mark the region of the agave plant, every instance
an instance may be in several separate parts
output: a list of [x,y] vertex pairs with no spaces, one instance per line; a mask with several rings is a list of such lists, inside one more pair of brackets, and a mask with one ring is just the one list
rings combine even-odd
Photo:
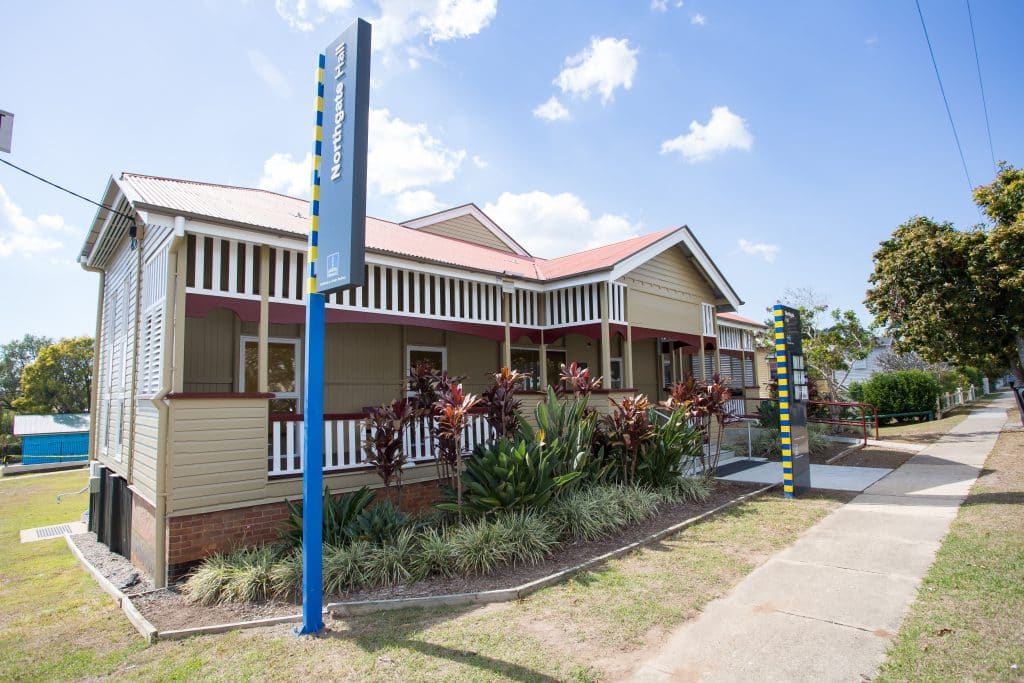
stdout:
[[494,438],[512,438],[516,432],[520,421],[518,413],[521,403],[515,396],[516,391],[529,375],[504,367],[494,375],[494,384],[482,394],[482,399],[487,421],[492,431]]
[[512,510],[536,510],[545,507],[557,490],[578,478],[583,473],[575,472],[559,475],[554,474],[552,459],[547,454],[541,433],[539,440],[532,443],[522,440],[517,443],[504,439],[476,446],[474,457],[467,461],[462,480],[465,491],[457,501],[448,501],[438,504],[439,508],[450,511],[467,512],[475,515]]
[[396,485],[396,504],[400,506],[402,468],[407,461],[406,454],[403,449],[405,429],[416,416],[411,404],[407,399],[398,399],[380,407],[372,409],[364,421],[367,438],[363,445],[363,449],[367,456],[367,462],[372,465],[384,484],[385,493],[390,501],[392,482]]

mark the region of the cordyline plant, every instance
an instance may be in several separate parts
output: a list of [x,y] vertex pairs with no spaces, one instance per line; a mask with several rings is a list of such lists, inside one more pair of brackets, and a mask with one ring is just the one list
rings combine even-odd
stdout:
[[363,445],[363,449],[367,456],[367,462],[372,465],[383,482],[387,499],[391,501],[391,485],[395,482],[396,488],[395,506],[400,505],[402,468],[407,461],[407,455],[403,449],[405,429],[416,416],[408,399],[399,399],[371,410],[364,420],[366,439]]
[[589,394],[594,390],[601,386],[603,378],[599,377],[595,378],[590,378],[589,369],[581,367],[574,361],[567,365],[562,363],[560,366],[560,382],[559,389],[561,393],[570,392],[575,396]]
[[457,493],[457,500],[460,508],[462,504],[460,480],[463,456],[462,437],[469,420],[470,411],[480,402],[480,398],[470,394],[464,394],[461,384],[448,385],[447,390],[439,391],[439,399],[434,405],[435,424],[434,428],[437,452],[436,457],[439,479],[448,480],[449,484]]
[[504,367],[499,372],[494,374],[494,384],[482,394],[482,399],[486,417],[495,439],[505,438],[512,439],[518,431],[519,425],[519,410],[522,402],[515,398],[516,391],[529,375]]
[[719,461],[725,425],[732,414],[727,404],[731,397],[731,391],[719,373],[714,373],[710,381],[698,380],[691,376],[672,387],[669,398],[661,404],[673,411],[682,410],[686,416],[703,435],[703,442],[708,445],[706,450],[702,448],[700,454],[701,467],[705,476],[711,477]]
[[631,485],[635,484],[638,457],[641,449],[654,435],[655,429],[650,420],[651,403],[643,393],[630,397],[624,397],[621,402],[609,399],[615,408],[612,413],[604,418],[605,427],[612,446],[618,450],[623,458],[622,468],[624,483]]

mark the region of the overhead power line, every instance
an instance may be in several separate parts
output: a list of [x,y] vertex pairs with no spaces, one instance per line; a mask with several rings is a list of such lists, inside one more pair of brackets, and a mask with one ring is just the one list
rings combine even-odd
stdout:
[[919,0],[915,0],[915,4],[917,9],[933,66],[945,107],[948,118],[963,167],[963,170],[968,183],[969,193],[973,193],[974,186],[971,180],[965,158],[946,94],[944,88],[935,56],[922,12]]
[[980,61],[976,39],[973,17],[970,0],[966,0],[970,26],[973,47],[976,61],[977,72],[983,107],[990,154],[994,170],[998,173],[998,168],[995,157],[990,125],[990,121],[980,65]]
[[44,183],[100,208],[102,208],[116,215],[121,216],[129,220],[134,224],[135,220],[133,216],[119,211],[102,203],[93,200],[25,169],[14,164],[4,159],[0,158],[1,162],[23,173]]

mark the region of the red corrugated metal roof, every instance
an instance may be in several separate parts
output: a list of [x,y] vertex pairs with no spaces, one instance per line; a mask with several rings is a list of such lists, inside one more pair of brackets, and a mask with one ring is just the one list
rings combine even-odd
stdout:
[[[369,216],[366,225],[366,246],[368,250],[534,280],[552,280],[588,272],[608,269],[680,228],[673,228],[554,259],[521,256],[457,239],[428,233]],[[123,173],[118,184],[133,203],[306,236],[309,225],[309,201],[265,190],[135,174]]]
[[571,275],[610,268],[621,261],[681,228],[671,228],[631,239],[549,260],[538,259],[538,268],[545,279],[555,279]]
[[743,324],[760,327],[765,327],[764,323],[750,319],[735,313],[727,312],[722,313],[718,313],[717,317]]

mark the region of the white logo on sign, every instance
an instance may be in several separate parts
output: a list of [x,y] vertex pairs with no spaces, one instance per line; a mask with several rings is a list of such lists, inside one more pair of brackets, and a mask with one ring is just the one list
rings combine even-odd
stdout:
[[327,270],[326,275],[329,277],[338,275],[340,270],[340,252],[335,252],[327,255]]

